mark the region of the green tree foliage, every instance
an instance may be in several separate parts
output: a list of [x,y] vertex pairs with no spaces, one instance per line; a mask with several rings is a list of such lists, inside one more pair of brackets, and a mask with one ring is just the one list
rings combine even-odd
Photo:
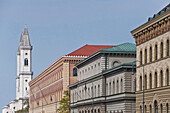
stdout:
[[62,98],[60,102],[60,106],[57,110],[57,113],[70,113],[70,95],[68,90],[66,91],[64,91],[64,97]]

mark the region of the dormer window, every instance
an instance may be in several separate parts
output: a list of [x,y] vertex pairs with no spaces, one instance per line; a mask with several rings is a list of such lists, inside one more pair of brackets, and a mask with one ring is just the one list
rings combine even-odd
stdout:
[[24,60],[24,66],[28,66],[28,59],[26,57]]

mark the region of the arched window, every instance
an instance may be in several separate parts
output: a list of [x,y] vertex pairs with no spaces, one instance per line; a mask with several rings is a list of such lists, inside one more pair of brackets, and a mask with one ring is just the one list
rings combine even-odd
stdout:
[[113,94],[115,94],[115,82],[113,80]]
[[140,113],[142,113],[142,107],[140,105]]
[[140,87],[139,85],[141,91],[142,89],[142,76],[140,76],[140,85],[139,83]]
[[88,113],[90,113],[90,110],[88,110]]
[[106,83],[106,95],[108,95],[108,83]]
[[121,94],[123,91],[123,80],[121,78]]
[[145,49],[145,64],[147,64],[147,49]]
[[155,88],[157,88],[157,72],[155,72]]
[[[93,87],[91,87],[91,96],[94,97],[93,92]],[[107,86],[107,85],[106,84],[106,86]],[[106,88],[107,90],[107,87]]]
[[142,51],[140,51],[140,64],[141,66],[143,61],[142,60]]
[[161,113],[163,113],[163,108],[162,104],[160,105]]
[[111,96],[111,81],[109,84],[109,93]]
[[144,84],[145,85],[144,88],[147,89],[147,75],[145,75]]
[[117,93],[119,93],[119,81],[117,79]]
[[161,58],[163,58],[163,42],[161,42],[161,46],[160,50]]
[[160,76],[160,81],[161,83],[160,84],[162,88],[163,85],[163,71],[161,69]]
[[155,113],[158,113],[158,105],[156,100],[155,99],[154,106]]
[[166,46],[167,53],[166,51],[168,57],[169,55],[169,40],[167,40],[167,48]]
[[100,85],[98,85],[98,96],[100,96]]
[[166,109],[167,113],[169,113],[169,106],[167,102],[166,107]]
[[150,72],[150,88],[152,88],[152,74]]
[[24,66],[28,66],[28,59],[26,57],[24,60]]
[[150,47],[150,62],[152,62],[152,47]]
[[95,108],[94,113],[96,113],[96,109]]
[[98,109],[98,113],[100,113],[100,109]]
[[166,70],[166,75],[167,77],[166,76],[167,80],[167,85],[169,85],[169,69]]
[[145,104],[145,113],[147,113],[147,108]]
[[157,57],[157,52],[158,54],[157,49],[157,45],[155,45],[155,60],[159,59]]
[[150,104],[150,113],[152,113],[152,106]]
[[77,68],[74,68],[73,71],[73,76],[77,76]]
[[94,88],[94,97],[96,97],[96,85]]

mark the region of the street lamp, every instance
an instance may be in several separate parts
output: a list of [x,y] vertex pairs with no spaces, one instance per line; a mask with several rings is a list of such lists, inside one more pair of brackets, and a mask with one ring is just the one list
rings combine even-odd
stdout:
[[[143,113],[144,113],[144,103],[145,105],[144,98],[144,63],[143,65],[142,61],[139,61],[137,60],[132,63],[140,62],[138,63],[142,64],[143,70]],[[132,64],[132,74],[134,74],[134,64]]]

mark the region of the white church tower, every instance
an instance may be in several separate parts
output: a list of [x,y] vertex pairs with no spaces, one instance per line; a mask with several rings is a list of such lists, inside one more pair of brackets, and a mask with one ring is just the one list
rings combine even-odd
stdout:
[[16,85],[16,99],[15,99],[8,104],[8,105],[3,107],[2,109],[2,113],[15,113],[17,111],[22,109],[26,107],[25,103],[28,102],[29,98],[29,82],[31,81],[33,73],[32,70],[32,48],[29,37],[27,26],[25,24],[24,33],[21,34],[19,45],[17,53],[17,68]]
[[19,45],[17,53],[17,69],[16,86],[16,99],[25,99],[29,98],[29,84],[27,84],[31,81],[33,73],[32,72],[32,61],[31,63],[32,57],[32,47],[30,41],[28,32],[27,27],[25,24],[24,34],[21,34],[20,42]]

